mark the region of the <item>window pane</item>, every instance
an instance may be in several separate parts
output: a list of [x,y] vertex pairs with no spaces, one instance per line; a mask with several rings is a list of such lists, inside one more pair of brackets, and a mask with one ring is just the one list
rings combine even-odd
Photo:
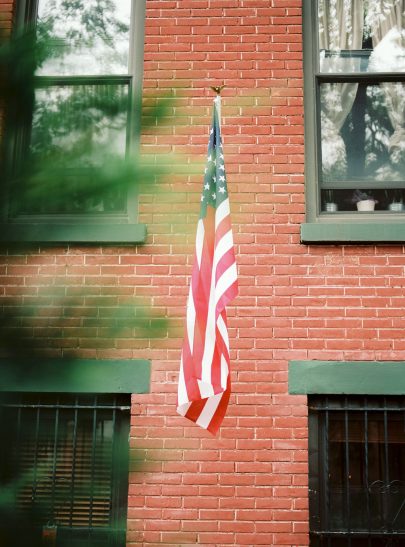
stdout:
[[124,188],[103,188],[98,169],[117,158],[125,158],[128,94],[128,85],[78,85],[41,88],[36,90],[31,135],[30,150],[36,174],[26,189],[19,188],[15,197],[15,214],[32,213],[77,213],[122,212],[125,207]]
[[405,130],[403,124],[405,109],[405,83],[386,83],[365,85],[363,84],[349,83],[321,84],[320,89],[322,161],[322,177],[324,182],[341,181],[405,181]]
[[61,162],[65,167],[88,166],[98,164],[104,160],[106,150],[110,154],[117,154],[123,157],[125,153],[128,97],[128,87],[124,85],[78,85],[42,88],[35,91],[35,105],[32,125],[31,144],[31,152],[36,156]]
[[321,72],[399,72],[405,70],[405,24],[403,2],[396,0],[375,0],[371,1],[361,0],[319,0],[319,33],[320,67]]
[[129,33],[131,10],[131,0],[39,0],[38,13],[38,32],[55,40],[57,54],[44,63],[36,75],[81,75],[128,74]]

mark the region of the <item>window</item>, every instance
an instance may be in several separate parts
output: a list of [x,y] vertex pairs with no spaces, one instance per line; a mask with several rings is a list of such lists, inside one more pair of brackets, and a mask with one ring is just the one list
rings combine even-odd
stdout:
[[308,397],[309,415],[309,477],[310,499],[310,545],[330,547],[368,547],[399,546],[405,543],[405,396],[342,396],[338,395],[318,396],[313,395]]
[[[6,227],[3,238],[69,241],[109,241],[127,242],[142,241],[146,230],[137,224],[137,199],[131,185],[112,185],[109,178],[117,173],[128,153],[135,145],[139,125],[135,111],[141,88],[143,49],[144,0],[38,0],[28,1],[19,3],[17,29],[34,25],[44,59],[35,72],[34,87],[28,107],[17,111],[8,141],[8,157],[12,159],[10,183],[6,191],[6,207],[3,213]],[[29,159],[29,177],[24,173],[25,159]]]
[[[307,217],[308,226],[303,226],[303,239],[360,240],[405,240],[404,222],[405,218],[405,8],[403,0],[304,0],[305,106],[306,148]],[[311,222],[320,225],[311,235]],[[367,225],[367,230],[359,230],[356,224]],[[388,226],[384,231],[378,225]]]
[[8,518],[0,521],[0,543],[6,545],[54,545],[58,547],[72,547],[85,545],[89,547],[116,547],[125,546],[125,529],[128,483],[128,445],[130,406],[130,395],[25,394],[1,394],[0,405],[0,418],[3,448],[0,457],[0,476],[3,493],[11,484],[15,505]]

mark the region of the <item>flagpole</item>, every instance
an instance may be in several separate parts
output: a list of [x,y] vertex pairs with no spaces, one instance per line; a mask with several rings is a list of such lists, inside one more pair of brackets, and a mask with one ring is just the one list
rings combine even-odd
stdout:
[[221,94],[220,96],[219,92],[214,100],[215,108],[216,108],[219,122],[219,126],[221,130]]
[[214,103],[217,113],[219,122],[219,126],[221,130],[221,93],[222,89],[226,86],[223,84],[219,86],[211,86],[211,88],[217,95],[215,99],[214,98]]

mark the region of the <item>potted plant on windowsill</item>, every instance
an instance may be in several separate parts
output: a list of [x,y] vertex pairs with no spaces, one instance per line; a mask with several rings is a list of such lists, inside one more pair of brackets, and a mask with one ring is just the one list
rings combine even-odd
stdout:
[[367,192],[356,189],[353,193],[352,199],[352,203],[356,203],[357,209],[359,211],[373,211],[377,202],[378,202],[372,195],[367,193]]
[[392,200],[388,205],[388,209],[391,211],[397,212],[404,211],[404,207],[402,191],[400,190],[394,189],[393,194]]
[[325,191],[325,201],[324,205],[325,209],[323,209],[327,212],[335,212],[338,210],[338,206],[334,198],[334,191],[330,189],[329,189]]

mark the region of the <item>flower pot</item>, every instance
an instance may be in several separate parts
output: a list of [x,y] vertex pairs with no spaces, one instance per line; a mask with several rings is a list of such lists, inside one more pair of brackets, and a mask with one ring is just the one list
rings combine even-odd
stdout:
[[404,204],[400,202],[393,202],[389,204],[389,210],[392,211],[399,212],[404,210]]
[[371,199],[367,199],[369,200],[361,200],[357,202],[357,210],[360,211],[373,211],[375,207],[375,200]]
[[338,206],[336,203],[332,202],[326,202],[325,205],[325,211],[328,212],[335,212],[338,210]]

